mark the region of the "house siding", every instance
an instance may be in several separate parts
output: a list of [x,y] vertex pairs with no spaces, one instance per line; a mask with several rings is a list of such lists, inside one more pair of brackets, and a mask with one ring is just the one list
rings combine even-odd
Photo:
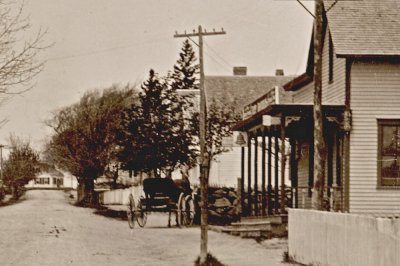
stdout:
[[313,102],[314,83],[312,82],[311,82],[300,89],[296,91],[293,92],[293,102],[296,103],[303,103],[312,104]]
[[[344,104],[345,100],[345,58],[337,58],[335,55],[335,50],[333,50],[334,55],[333,58],[333,82],[329,83],[329,34],[326,34],[324,42],[322,64],[322,104]],[[312,104],[313,102],[314,82],[311,82],[297,91],[293,92],[293,103],[307,103]]]
[[335,55],[335,50],[333,46],[333,82],[329,84],[329,32],[325,36],[323,51],[322,66],[322,100],[323,104],[344,104],[345,100],[345,58],[337,58]]
[[350,211],[357,213],[394,214],[400,213],[400,190],[390,189],[377,189],[378,177],[377,161],[378,137],[377,118],[400,118],[400,64],[378,63],[372,63],[355,62],[352,67],[351,74],[351,107],[353,115],[353,127],[351,132],[350,141]]

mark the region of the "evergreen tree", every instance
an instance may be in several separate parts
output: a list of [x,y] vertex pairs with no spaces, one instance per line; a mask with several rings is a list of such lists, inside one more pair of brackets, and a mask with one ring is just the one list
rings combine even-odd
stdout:
[[120,151],[119,156],[123,168],[130,170],[141,171],[146,172],[152,175],[160,175],[162,171],[167,174],[181,165],[192,164],[195,157],[194,141],[188,124],[187,118],[184,117],[183,110],[190,104],[184,98],[177,94],[176,89],[168,85],[168,80],[158,78],[154,71],[150,70],[149,78],[142,85],[142,91],[139,96],[139,105],[133,105],[125,111],[122,117],[121,130],[119,137]]
[[193,48],[188,39],[183,42],[183,45],[179,54],[179,58],[174,66],[173,72],[171,76],[172,80],[171,86],[175,89],[196,89],[197,82],[199,78],[198,79],[199,71],[199,65],[200,64],[196,63],[197,59],[194,52]]

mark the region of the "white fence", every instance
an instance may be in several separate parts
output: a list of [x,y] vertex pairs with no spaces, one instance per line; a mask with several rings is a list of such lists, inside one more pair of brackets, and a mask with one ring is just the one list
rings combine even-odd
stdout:
[[378,218],[368,216],[299,209],[289,209],[289,254],[295,261],[306,264],[319,265],[348,265],[377,266],[400,265],[400,219]]
[[142,186],[132,186],[132,187],[125,189],[119,189],[101,192],[100,195],[100,203],[106,205],[127,205],[128,203],[128,198],[131,192],[133,196],[136,203],[142,194]]

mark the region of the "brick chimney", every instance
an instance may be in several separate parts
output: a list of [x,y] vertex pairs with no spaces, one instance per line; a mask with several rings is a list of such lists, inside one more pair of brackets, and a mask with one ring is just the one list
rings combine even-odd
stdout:
[[282,69],[276,69],[275,76],[284,76],[284,70]]
[[236,76],[246,76],[247,74],[247,67],[243,66],[235,66],[237,67],[233,67],[233,75]]

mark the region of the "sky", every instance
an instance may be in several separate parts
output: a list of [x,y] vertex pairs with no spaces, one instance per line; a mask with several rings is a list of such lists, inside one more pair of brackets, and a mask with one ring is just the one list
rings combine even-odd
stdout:
[[[25,33],[27,37],[32,36],[40,29],[48,30],[44,41],[53,45],[41,53],[38,59],[46,61],[45,69],[33,80],[35,87],[21,95],[17,95],[0,107],[0,117],[10,120],[0,130],[0,144],[6,144],[11,133],[31,141],[32,146],[39,149],[53,132],[44,123],[56,109],[76,103],[86,91],[107,88],[114,84],[140,84],[147,76],[151,68],[162,75],[171,70],[177,58],[184,39],[174,38],[175,33],[191,32],[200,25],[208,31],[224,29],[228,34],[204,37],[204,55],[205,75],[232,75],[233,66],[247,66],[249,76],[275,75],[275,69],[284,69],[286,75],[302,74],[305,70],[308,48],[311,38],[312,18],[302,6],[294,0],[117,0],[25,0],[24,14],[29,17],[32,27]],[[303,1],[312,11],[313,1]]]

